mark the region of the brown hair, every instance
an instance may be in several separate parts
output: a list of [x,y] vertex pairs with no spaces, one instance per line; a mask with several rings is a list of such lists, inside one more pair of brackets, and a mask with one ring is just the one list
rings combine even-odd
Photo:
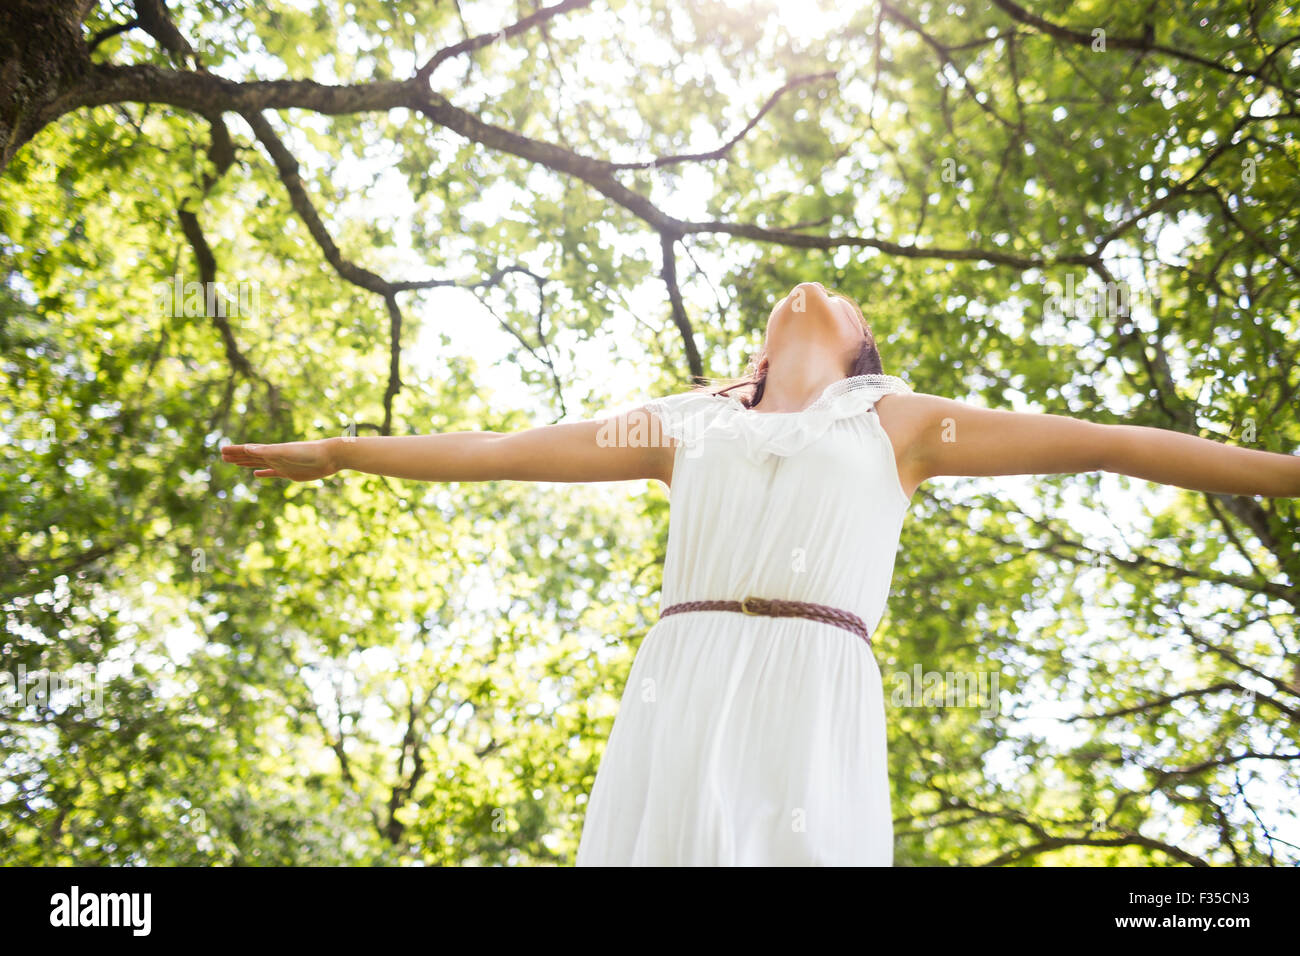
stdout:
[[[715,378],[698,385],[695,389],[713,394],[725,394],[735,389],[743,389],[736,397],[747,408],[752,408],[760,402],[764,392],[769,363],[765,342],[751,359],[743,375],[738,378]],[[853,307],[863,326],[864,340],[848,376],[872,374],[883,374],[882,362],[870,327],[857,303],[849,296],[830,289],[827,295],[845,299]]]

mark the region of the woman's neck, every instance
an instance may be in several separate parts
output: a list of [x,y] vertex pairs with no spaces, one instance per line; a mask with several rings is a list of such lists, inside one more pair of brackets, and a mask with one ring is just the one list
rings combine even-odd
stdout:
[[822,362],[818,363],[806,362],[792,367],[773,368],[770,363],[765,380],[762,398],[755,409],[764,412],[776,413],[801,411],[817,400],[831,384],[845,377],[844,369]]

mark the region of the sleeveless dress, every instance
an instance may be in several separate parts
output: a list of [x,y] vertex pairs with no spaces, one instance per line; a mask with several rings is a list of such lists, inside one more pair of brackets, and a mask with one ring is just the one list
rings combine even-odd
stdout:
[[[822,621],[691,610],[661,618],[644,637],[637,651],[589,798],[575,865],[763,866],[772,865],[893,865],[893,835],[882,678],[872,650],[859,635]],[[873,406],[884,393],[912,391],[893,375],[860,375],[835,381],[806,410],[790,413],[750,412],[735,398],[688,391],[644,403],[675,447],[660,610],[683,601],[756,597],[809,601],[853,611],[874,634],[886,607],[900,531],[910,501],[901,488],[893,447]]]

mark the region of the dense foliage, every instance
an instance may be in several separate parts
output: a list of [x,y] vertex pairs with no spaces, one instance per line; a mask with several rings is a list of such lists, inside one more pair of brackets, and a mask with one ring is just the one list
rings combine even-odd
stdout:
[[[0,15],[6,59],[26,72],[0,82],[0,347],[0,603],[5,622],[0,707],[0,863],[97,864],[572,863],[589,791],[633,655],[656,612],[669,500],[661,485],[423,484],[348,473],[308,485],[260,481],[220,462],[219,445],[343,434],[525,428],[742,370],[776,297],[812,278],[854,294],[873,323],[887,370],[922,391],[980,404],[1153,425],[1285,453],[1297,450],[1300,13],[1271,2],[716,2],[413,3],[408,0],[19,2]],[[1300,745],[1300,558],[1295,501],[1208,495],[1094,475],[931,481],[913,501],[877,652],[887,688],[898,864],[1295,864],[1300,858],[1295,796]],[[473,291],[515,343],[497,355],[460,349],[450,287]],[[997,710],[944,704],[947,690],[964,675],[996,675]],[[483,384],[488,369],[513,368],[530,401],[505,400]],[[922,672],[939,674],[936,697],[914,692]],[[185,289],[220,282],[225,303]]]

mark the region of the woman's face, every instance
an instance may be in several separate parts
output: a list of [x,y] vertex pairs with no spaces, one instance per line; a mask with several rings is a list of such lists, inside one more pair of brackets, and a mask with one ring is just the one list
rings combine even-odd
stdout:
[[843,355],[846,365],[858,354],[865,336],[865,330],[853,306],[845,299],[828,293],[824,286],[816,282],[802,282],[777,303],[769,317],[766,339],[769,355],[779,352],[787,343],[818,344],[830,352]]

